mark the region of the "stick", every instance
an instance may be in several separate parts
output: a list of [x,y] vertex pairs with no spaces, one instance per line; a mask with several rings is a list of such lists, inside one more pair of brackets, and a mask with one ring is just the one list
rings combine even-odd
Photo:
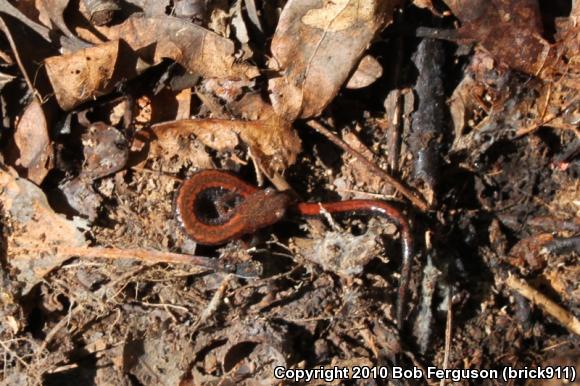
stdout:
[[515,277],[510,274],[505,282],[509,287],[522,295],[538,306],[564,326],[570,331],[580,336],[580,320],[579,320],[565,309],[557,304],[535,289],[530,286],[524,281]]
[[425,200],[414,193],[395,178],[379,167],[374,163],[366,158],[363,154],[354,149],[315,120],[310,120],[305,123],[313,129],[327,138],[337,146],[346,152],[351,154],[356,158],[367,166],[371,171],[385,180],[423,212],[427,211],[429,208]]

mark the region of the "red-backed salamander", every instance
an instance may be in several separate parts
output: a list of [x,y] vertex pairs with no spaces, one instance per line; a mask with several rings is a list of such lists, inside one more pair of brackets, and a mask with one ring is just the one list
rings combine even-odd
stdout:
[[349,200],[326,203],[315,203],[297,202],[289,192],[280,192],[270,189],[262,190],[225,171],[213,170],[201,170],[185,180],[179,189],[175,202],[176,214],[185,232],[197,243],[207,245],[218,245],[247,234],[251,234],[282,219],[290,208],[301,216],[320,216],[324,210],[330,214],[341,213],[368,213],[383,216],[396,223],[401,233],[402,253],[402,265],[397,308],[397,322],[402,326],[404,299],[405,301],[413,255],[413,240],[408,220],[400,211],[386,202],[377,200]]

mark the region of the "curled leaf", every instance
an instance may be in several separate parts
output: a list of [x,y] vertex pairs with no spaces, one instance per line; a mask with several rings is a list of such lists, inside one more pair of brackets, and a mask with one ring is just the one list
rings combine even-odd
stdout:
[[362,0],[339,0],[331,2],[290,0],[286,5],[281,15],[272,43],[273,58],[270,62],[270,68],[278,72],[280,76],[272,78],[269,82],[272,103],[278,114],[288,121],[319,115],[335,96],[356,65],[376,33],[381,30],[390,17],[396,1]]

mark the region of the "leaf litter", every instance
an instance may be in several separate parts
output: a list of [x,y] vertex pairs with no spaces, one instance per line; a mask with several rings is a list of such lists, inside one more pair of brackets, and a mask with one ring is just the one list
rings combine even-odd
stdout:
[[[336,366],[388,366],[486,369],[554,364],[578,367],[579,143],[578,0],[549,5],[535,1],[494,0],[446,1],[304,0],[272,1],[183,0],[174,2],[93,0],[45,1],[0,2],[1,143],[0,204],[2,211],[2,312],[1,316],[2,384],[180,384],[277,384],[274,367],[305,369]],[[196,170],[214,168],[233,171],[248,182],[290,191],[302,201],[382,199],[394,202],[410,219],[417,245],[404,326],[396,326],[395,304],[401,259],[396,227],[364,215],[307,219],[292,216],[243,240],[233,240],[219,248],[197,245],[185,235],[174,215],[173,201],[181,182]],[[374,378],[349,384],[386,384]]]

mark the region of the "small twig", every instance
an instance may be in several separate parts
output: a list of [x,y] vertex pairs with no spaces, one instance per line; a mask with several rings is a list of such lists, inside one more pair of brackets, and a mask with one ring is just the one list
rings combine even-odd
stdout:
[[[448,367],[449,363],[450,349],[452,338],[452,324],[453,320],[452,315],[452,298],[453,294],[450,286],[448,292],[448,305],[446,322],[445,335],[445,346],[444,357],[442,366],[445,371]],[[441,379],[440,386],[445,386],[445,379]]]
[[56,325],[54,325],[52,329],[47,333],[42,343],[36,352],[36,357],[39,358],[47,348],[49,344],[62,328],[69,324],[70,319],[84,308],[83,306],[79,305],[77,307],[70,311],[67,316],[58,321]]
[[202,313],[197,321],[192,327],[191,332],[191,336],[195,333],[200,326],[202,324],[214,314],[221,303],[225,293],[229,286],[230,282],[234,276],[233,274],[227,274],[224,278],[220,286]]
[[572,342],[571,340],[565,340],[560,342],[559,342],[550,346],[546,347],[541,350],[543,352],[552,351],[563,346],[565,346],[573,343]]
[[[36,352],[37,359],[46,349],[50,343],[61,329],[68,325],[73,316],[74,316],[84,308],[82,305],[77,305],[76,307],[68,312],[67,317],[61,319],[46,335],[42,343]],[[115,280],[102,287],[97,291],[97,295],[101,294],[118,284],[120,282],[125,282],[127,278],[133,275],[145,267],[141,266],[122,275]]]
[[56,374],[75,369],[79,367],[79,364],[77,363],[70,363],[63,365],[53,369],[47,371],[47,374]]
[[139,301],[139,305],[140,304],[147,307],[162,308],[167,311],[167,313],[173,316],[171,312],[167,309],[170,308],[187,313],[189,313],[189,309],[183,306],[176,305],[169,303],[152,303],[143,301]]
[[26,368],[28,368],[29,364],[26,362],[15,352],[8,346],[2,341],[0,339],[0,345],[4,348],[5,352],[9,353],[11,355]]
[[580,321],[566,310],[535,289],[530,286],[524,281],[515,277],[510,274],[505,282],[507,286],[516,291],[544,310],[547,313],[555,319],[570,331],[580,336]]
[[57,255],[74,257],[75,256],[85,258],[127,259],[140,260],[149,263],[163,263],[182,264],[198,266],[211,269],[220,270],[226,269],[216,260],[201,256],[183,254],[141,249],[125,249],[113,248],[91,247],[59,247],[55,250]]
[[124,283],[115,293],[110,296],[107,296],[107,302],[113,302],[116,297],[123,291],[130,282],[128,279],[147,268],[151,267],[151,264],[146,265],[142,265],[135,268],[124,273],[108,284],[97,291],[107,291],[115,287],[118,283]]
[[74,358],[73,362],[66,363],[59,366],[53,369],[48,370],[46,374],[54,374],[59,373],[73,369],[79,367],[79,362],[84,358],[94,355],[98,357],[102,357],[104,353],[105,354],[115,349],[120,346],[125,345],[126,341],[123,340],[113,343],[102,344],[102,342],[98,341],[90,343],[79,349],[74,351]]
[[260,163],[258,157],[256,157],[256,156],[252,150],[251,146],[249,147],[248,148],[248,154],[252,162],[252,164],[254,168],[256,176],[256,179],[258,186],[263,186],[264,182],[264,176],[262,172],[262,168],[260,167]]
[[546,114],[551,98],[553,86],[550,83],[548,90],[545,103],[539,117],[534,124],[526,128],[521,128],[516,131],[516,137],[520,137],[525,135],[537,129],[541,126],[549,122],[557,117],[558,115],[550,117],[550,119],[546,119]]
[[307,318],[284,318],[284,320],[295,323],[303,323],[317,321],[322,321],[343,320],[341,321],[348,320],[355,320],[355,318],[347,318],[337,317],[337,315],[327,315],[325,316],[319,316]]
[[397,198],[393,195],[382,194],[376,193],[366,192],[358,190],[350,189],[336,189],[336,192],[352,193],[357,195],[358,196],[366,196],[370,198],[382,200],[386,200],[391,201],[396,199]]
[[385,180],[423,212],[427,211],[429,207],[425,200],[414,193],[395,178],[369,160],[361,153],[356,150],[339,138],[321,124],[315,120],[310,120],[305,123],[310,127],[327,138],[337,146],[352,155],[364,164],[374,173]]

